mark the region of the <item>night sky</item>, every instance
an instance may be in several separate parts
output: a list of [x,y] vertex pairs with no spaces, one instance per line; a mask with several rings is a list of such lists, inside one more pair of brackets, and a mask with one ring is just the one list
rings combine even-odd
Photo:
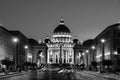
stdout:
[[117,22],[120,22],[120,0],[0,0],[0,24],[5,25],[3,26],[9,30],[19,30],[29,38],[33,38],[37,40],[39,39],[43,39],[47,36],[50,36],[51,38],[54,29],[58,26],[59,22],[61,16],[63,16],[66,25],[71,31],[71,33],[73,37],[76,36],[80,39],[78,40],[85,40],[90,38],[94,38],[102,31],[108,26]]

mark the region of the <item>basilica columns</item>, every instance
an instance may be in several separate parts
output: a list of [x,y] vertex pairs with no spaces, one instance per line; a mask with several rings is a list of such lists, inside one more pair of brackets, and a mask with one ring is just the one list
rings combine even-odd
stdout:
[[[62,63],[65,63],[74,64],[74,53],[72,49],[63,49],[61,52],[61,59]],[[48,49],[48,51],[47,56],[48,54],[47,59],[47,63],[60,63],[60,59],[59,61],[60,57],[60,50],[58,49]]]

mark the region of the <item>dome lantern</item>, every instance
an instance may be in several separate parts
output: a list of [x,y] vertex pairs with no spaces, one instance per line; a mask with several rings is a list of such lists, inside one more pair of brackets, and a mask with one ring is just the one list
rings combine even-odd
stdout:
[[64,25],[64,21],[62,17],[59,24],[61,25]]

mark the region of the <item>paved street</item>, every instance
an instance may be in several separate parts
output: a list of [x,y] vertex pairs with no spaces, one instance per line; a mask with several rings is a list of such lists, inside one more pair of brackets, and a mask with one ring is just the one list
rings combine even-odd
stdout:
[[115,79],[107,77],[102,76],[102,75],[90,73],[91,72],[81,71],[76,71],[72,73],[64,73],[66,72],[59,73],[58,71],[48,70],[42,70],[38,71],[37,72],[35,71],[29,72],[18,74],[14,76],[12,76],[0,78],[0,80],[120,80],[120,79]]
[[46,71],[42,70],[40,71],[35,72],[34,70],[34,72],[19,74],[14,76],[4,77],[0,78],[0,80],[69,80],[67,79],[72,80],[76,80],[71,77],[72,73],[65,74],[63,73],[58,73],[58,71],[47,71],[49,70]]
[[99,74],[94,72],[84,71],[77,71],[76,74],[77,72],[76,77],[77,79],[80,80],[120,80],[120,77],[119,79],[120,75],[119,77],[117,76],[118,77],[114,77],[110,76],[112,77],[104,75],[100,73]]

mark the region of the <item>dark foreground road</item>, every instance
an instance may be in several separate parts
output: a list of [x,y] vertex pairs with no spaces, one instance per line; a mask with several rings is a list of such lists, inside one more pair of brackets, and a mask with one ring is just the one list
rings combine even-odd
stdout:
[[0,77],[0,80],[120,80],[120,79],[118,79],[104,78],[105,77],[98,75],[100,74],[96,75],[98,74],[95,75],[90,73],[87,73],[83,71],[78,71],[71,73],[73,72],[69,73],[59,73],[58,71],[48,70],[43,70],[39,71],[34,71],[20,74],[15,76],[3,77],[4,78]]
[[38,72],[33,71],[33,72],[21,74],[21,75],[12,76],[8,77],[0,78],[0,80],[76,80],[73,75],[73,73],[64,73],[66,74],[62,73],[58,73],[58,71],[36,71]]
[[30,80],[75,80],[75,76],[74,78],[73,73],[59,73],[56,71],[40,71],[38,72],[30,75],[33,76],[28,79]]

